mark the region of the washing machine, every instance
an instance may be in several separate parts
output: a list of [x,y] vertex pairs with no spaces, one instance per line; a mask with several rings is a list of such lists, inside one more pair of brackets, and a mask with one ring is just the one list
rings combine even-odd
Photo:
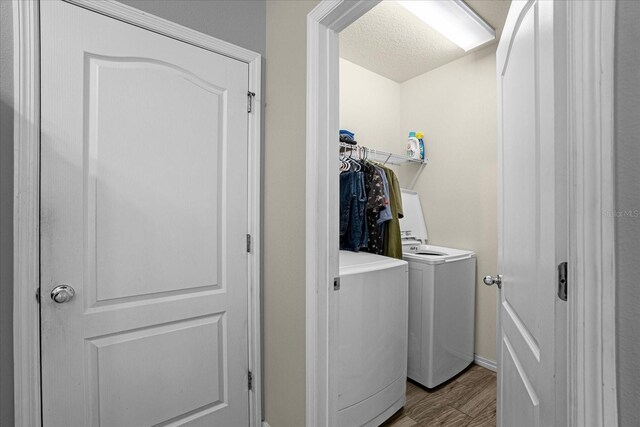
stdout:
[[340,288],[333,293],[335,300],[334,322],[336,334],[335,361],[338,387],[336,425],[342,427],[379,426],[405,404],[407,360],[408,294],[408,263],[397,259],[361,252],[340,251]]
[[474,361],[475,297],[476,257],[473,251],[429,245],[426,224],[418,193],[414,191],[401,189],[404,218],[400,219],[403,247],[403,259],[409,263],[409,311],[408,334],[408,377],[413,380],[429,388],[435,387],[450,379],[462,371]]

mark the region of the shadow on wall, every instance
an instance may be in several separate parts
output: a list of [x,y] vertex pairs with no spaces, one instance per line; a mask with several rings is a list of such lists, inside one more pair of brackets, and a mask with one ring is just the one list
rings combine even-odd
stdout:
[[3,98],[0,102],[0,293],[2,297],[0,301],[0,425],[14,425],[13,392],[13,239],[13,109]]
[[615,214],[616,236],[616,298],[617,322],[616,326],[619,414],[619,426],[637,426],[640,418],[640,343],[637,336],[640,325],[640,266],[638,262],[640,251],[640,178],[640,125],[640,56],[640,3],[633,1],[619,1],[617,5],[616,17],[615,88],[616,167],[617,171],[616,192],[616,206],[612,207],[609,214]]
[[0,296],[0,363],[0,426],[14,426],[14,398],[13,391],[14,387],[13,362],[13,172],[13,122],[14,118],[13,105],[13,2],[0,0]]

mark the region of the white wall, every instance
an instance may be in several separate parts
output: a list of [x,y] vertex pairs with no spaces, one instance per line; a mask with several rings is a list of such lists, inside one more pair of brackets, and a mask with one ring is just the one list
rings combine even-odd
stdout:
[[621,427],[637,426],[640,419],[640,265],[640,217],[636,216],[640,208],[640,25],[640,1],[618,1],[617,6],[616,26],[615,79],[615,122],[617,182],[616,206],[613,210],[620,212],[631,211],[631,216],[622,215],[616,218],[617,329],[617,374],[619,405],[619,421]]
[[431,244],[474,250],[477,254],[476,315],[476,353],[485,358],[496,361],[496,288],[483,285],[482,276],[497,274],[497,117],[495,63],[496,45],[492,45],[403,83],[401,102],[402,108],[401,123],[403,130],[424,130],[427,153],[430,160],[414,189],[420,193]]
[[305,294],[305,171],[306,113],[306,17],[318,1],[267,1],[266,124],[264,194],[264,305],[265,309],[264,344],[266,421],[273,427],[299,427],[305,425]]
[[[476,316],[475,353],[492,361],[496,361],[496,290],[482,284],[482,276],[497,274],[497,116],[495,70],[495,44],[424,74],[399,84],[341,59],[341,96],[340,127],[353,123],[358,141],[364,145],[398,153],[403,153],[409,131],[424,131],[429,162],[419,178],[414,189],[419,192],[432,244],[472,250],[477,253]],[[408,186],[417,172],[416,165],[407,165],[397,169],[401,186]],[[375,135],[368,136],[369,129],[374,129],[379,134],[398,135],[379,142]],[[363,93],[368,94],[362,102],[341,99],[345,96],[353,97]]]
[[395,152],[401,152],[407,135],[402,134],[400,124],[400,84],[351,62],[341,58],[339,63],[340,67],[340,128],[349,130],[356,133],[356,140],[360,144],[386,151]]

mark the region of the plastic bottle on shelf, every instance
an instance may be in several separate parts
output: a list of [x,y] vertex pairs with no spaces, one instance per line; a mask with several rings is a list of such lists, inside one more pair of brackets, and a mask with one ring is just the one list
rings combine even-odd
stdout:
[[420,157],[419,141],[416,137],[416,133],[412,130],[409,134],[406,153],[407,156],[415,159],[419,159]]
[[425,158],[425,148],[424,139],[423,141],[424,135],[420,132],[416,134],[416,138],[418,139],[419,149],[419,158],[422,160],[426,159]]

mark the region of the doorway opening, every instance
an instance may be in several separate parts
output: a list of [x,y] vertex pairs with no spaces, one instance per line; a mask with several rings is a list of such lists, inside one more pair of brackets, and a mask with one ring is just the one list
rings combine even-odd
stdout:
[[[391,245],[389,237],[379,238],[378,234],[401,233],[395,238],[402,242],[402,257],[408,264],[408,319],[406,404],[383,425],[407,425],[434,421],[495,423],[496,396],[496,340],[497,288],[485,286],[481,277],[497,273],[498,140],[497,129],[496,50],[511,2],[471,3],[472,12],[496,32],[492,41],[466,51],[403,6],[402,2],[382,1],[339,33],[339,126],[343,159],[355,166],[347,170],[341,165],[341,194],[344,179],[359,165],[389,168],[398,181],[401,191],[399,199],[399,231],[367,205],[363,215],[377,219],[367,223],[368,244],[355,249],[359,251],[399,257],[385,245]],[[340,267],[344,266],[343,250],[355,250],[348,225],[340,229]],[[343,280],[337,316],[354,309],[348,306],[348,283]],[[342,363],[342,323],[337,323],[338,366]],[[368,198],[374,197],[373,176],[362,175]],[[337,408],[339,415],[349,400],[340,395]],[[345,199],[341,197],[339,211],[348,210]],[[344,380],[339,373],[336,380],[340,389]],[[456,268],[451,275],[444,268]],[[379,344],[386,339],[378,334]]]

